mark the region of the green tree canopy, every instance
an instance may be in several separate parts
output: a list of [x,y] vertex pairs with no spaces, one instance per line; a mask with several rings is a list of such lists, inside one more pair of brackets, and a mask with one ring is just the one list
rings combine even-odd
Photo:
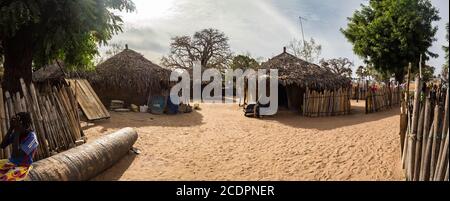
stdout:
[[353,49],[355,53],[363,58],[367,64],[371,64],[375,69],[384,75],[394,75],[397,81],[403,81],[406,70],[409,62],[413,63],[414,71],[417,71],[420,59],[420,55],[424,55],[424,62],[431,57],[438,56],[428,50],[436,40],[435,35],[437,31],[437,27],[433,26],[432,22],[440,20],[437,9],[433,7],[429,0],[370,0],[368,5],[361,5],[361,10],[357,10],[349,20],[347,29],[340,29],[345,36],[353,45]]
[[259,68],[259,64],[255,59],[248,55],[238,55],[234,57],[233,57],[232,61],[230,65],[230,68],[234,70],[237,69],[241,69],[245,70],[248,69],[252,69],[256,70]]
[[99,53],[97,52],[98,44],[106,44],[112,37],[115,34],[122,31],[123,22],[120,16],[114,13],[114,11],[132,11],[136,8],[131,0],[85,0],[81,1],[63,0],[2,0],[0,3],[0,42],[3,49],[1,53],[4,57],[5,79],[3,84],[8,90],[17,91],[19,78],[23,77],[27,83],[31,81],[31,68],[33,63],[38,68],[51,62],[56,59],[63,60],[65,64],[74,68],[83,68],[92,65],[94,56]]
[[429,81],[435,77],[434,75],[435,71],[435,67],[428,65],[424,65],[422,71],[422,78],[425,82]]

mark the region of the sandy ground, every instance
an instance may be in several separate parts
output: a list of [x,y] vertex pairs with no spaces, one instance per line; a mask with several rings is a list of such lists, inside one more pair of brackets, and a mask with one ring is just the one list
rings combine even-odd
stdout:
[[148,181],[209,180],[255,180],[274,181],[318,180],[322,181],[333,180],[364,180],[377,181],[404,180],[400,164],[399,135],[399,112],[395,109],[368,115],[364,114],[364,102],[353,102],[353,114],[348,116],[321,118],[306,118],[288,111],[283,111],[275,117],[256,119],[244,117],[242,110],[235,105],[201,104],[202,110],[193,113],[174,116],[133,113],[113,113],[110,120],[86,127],[86,133],[90,141],[124,127],[134,127],[138,132],[139,138],[135,146],[143,152],[139,155],[130,153],[117,164],[93,180],[143,180]]

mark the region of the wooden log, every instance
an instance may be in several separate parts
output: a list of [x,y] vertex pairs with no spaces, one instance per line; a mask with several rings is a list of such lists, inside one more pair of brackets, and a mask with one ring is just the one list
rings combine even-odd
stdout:
[[119,161],[124,156],[128,153],[138,138],[138,134],[132,128],[126,128],[101,138],[91,143],[83,145],[35,163],[33,168],[30,172],[27,180],[32,181],[84,181],[89,180],[96,176]]

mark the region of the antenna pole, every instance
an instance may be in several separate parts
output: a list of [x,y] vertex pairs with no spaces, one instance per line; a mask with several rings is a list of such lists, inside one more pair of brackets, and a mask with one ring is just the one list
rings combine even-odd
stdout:
[[303,24],[303,20],[307,20],[306,19],[300,16],[299,17],[301,30],[302,34],[303,44],[304,49],[305,49],[305,45],[306,43],[304,35]]

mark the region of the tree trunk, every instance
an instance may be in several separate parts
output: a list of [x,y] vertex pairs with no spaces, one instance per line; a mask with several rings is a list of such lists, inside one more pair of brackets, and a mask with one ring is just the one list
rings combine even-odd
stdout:
[[403,83],[404,82],[405,74],[404,72],[398,72],[400,73],[395,73],[395,77],[396,81],[400,82],[398,83]]
[[32,80],[32,61],[33,57],[32,38],[32,32],[27,27],[22,29],[18,30],[14,36],[3,40],[4,58],[4,80],[2,84],[4,89],[14,94],[20,90],[20,78],[23,78],[28,85]]

